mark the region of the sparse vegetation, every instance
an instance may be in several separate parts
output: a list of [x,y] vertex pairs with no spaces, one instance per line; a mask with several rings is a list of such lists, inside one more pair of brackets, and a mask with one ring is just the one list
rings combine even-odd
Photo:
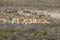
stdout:
[[[25,18],[32,18],[33,17],[33,18],[45,18],[48,19],[48,20],[50,23],[45,23],[43,24],[43,23],[32,23],[32,24],[27,24],[26,26],[25,24],[21,24],[20,22],[19,24],[12,24],[7,22],[6,24],[2,24],[0,23],[0,40],[60,40],[60,19],[55,19],[49,16],[51,16],[46,14],[45,16],[44,12],[39,13],[40,11],[39,10],[45,10],[48,11],[48,12],[53,9],[55,9],[58,8],[59,9],[60,8],[60,3],[59,3],[60,0],[0,0],[0,18],[5,18],[8,19],[9,21],[10,22],[12,20],[12,18],[18,18],[19,17],[21,18],[23,15]],[[30,14],[30,16],[26,16],[26,14]],[[38,11],[37,13],[36,11]],[[25,9],[26,9],[26,12]],[[20,11],[21,11],[21,14]],[[59,4],[57,5],[57,4]],[[38,15],[38,14],[40,14]],[[21,10],[22,10],[22,11]],[[19,12],[18,12],[19,11]]]

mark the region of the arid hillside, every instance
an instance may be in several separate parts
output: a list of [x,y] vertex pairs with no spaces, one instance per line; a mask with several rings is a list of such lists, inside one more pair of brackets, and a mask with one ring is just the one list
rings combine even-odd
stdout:
[[60,6],[60,0],[0,0],[0,6],[33,6],[44,7],[42,6],[48,7],[50,7],[53,6],[51,7]]

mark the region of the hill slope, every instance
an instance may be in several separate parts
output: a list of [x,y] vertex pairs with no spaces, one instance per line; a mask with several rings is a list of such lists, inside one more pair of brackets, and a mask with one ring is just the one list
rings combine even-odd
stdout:
[[60,0],[0,0],[0,6],[44,6],[46,7],[49,6],[47,7],[52,6],[60,6]]

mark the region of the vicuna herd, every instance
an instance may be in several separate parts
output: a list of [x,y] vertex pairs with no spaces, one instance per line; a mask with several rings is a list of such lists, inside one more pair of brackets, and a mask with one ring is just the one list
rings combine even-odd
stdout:
[[[10,21],[10,23],[15,24],[19,24],[20,23],[25,24],[29,23],[27,24],[36,23],[48,23],[47,19],[43,18],[14,18]],[[6,21],[8,20],[4,18],[0,18],[0,23],[4,24],[8,22],[9,23],[9,21]]]

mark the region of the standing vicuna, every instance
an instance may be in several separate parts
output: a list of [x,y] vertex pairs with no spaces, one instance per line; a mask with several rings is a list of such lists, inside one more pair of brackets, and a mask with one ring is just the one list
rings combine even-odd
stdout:
[[36,23],[46,23],[49,22],[45,19],[36,19]]
[[13,18],[12,20],[12,24],[18,24],[19,23],[19,19],[17,18]]
[[6,23],[6,19],[4,18],[0,18],[0,24],[5,24]]

